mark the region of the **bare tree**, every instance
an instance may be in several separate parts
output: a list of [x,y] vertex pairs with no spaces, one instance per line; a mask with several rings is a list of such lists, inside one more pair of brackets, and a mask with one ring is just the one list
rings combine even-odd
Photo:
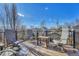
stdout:
[[[0,14],[0,24],[1,22],[4,30],[5,31],[5,29],[13,29],[15,32],[16,40],[17,38],[17,31],[16,33],[17,30],[16,29],[18,25],[20,20],[18,18],[17,11],[16,4],[3,4],[3,8],[2,12],[4,13]],[[5,37],[5,33],[4,34],[4,39]],[[3,14],[3,15],[2,16],[2,14]],[[6,41],[6,40],[5,39],[5,41]]]
[[59,23],[59,19],[57,19],[56,22],[56,27],[59,28],[60,24]]
[[45,20],[42,20],[40,24],[41,27],[45,27],[46,23],[45,25]]
[[0,22],[3,28],[4,31],[5,28],[5,22],[4,18],[0,13]]
[[[0,11],[4,13],[1,14],[0,15],[0,21],[4,29],[7,28],[8,28],[9,21],[8,23],[9,19],[9,11],[8,4],[3,4],[3,8],[4,6],[3,10]],[[3,14],[3,16],[1,15]]]
[[7,27],[7,29],[10,28],[15,30],[17,25],[18,25],[19,22],[16,21],[18,21],[18,17],[17,12],[16,4],[4,4],[4,9],[5,15],[6,19],[5,17],[6,23],[5,24]]
[[16,29],[16,25],[17,17],[16,6],[15,4],[12,4],[12,26],[14,30]]
[[[5,23],[4,18],[0,13],[0,23],[2,27],[1,27],[4,31],[5,27]],[[3,34],[2,37],[2,42],[4,42],[5,37],[4,36],[4,32],[2,30],[1,34]]]
[[8,11],[9,13],[8,6],[7,4],[4,4],[4,9],[5,15],[6,19],[5,17],[6,21],[6,26],[8,29],[8,18],[9,14]]
[[25,33],[26,29],[25,25],[22,25],[21,28],[21,32],[22,36],[21,37],[24,41],[25,37],[24,39],[25,36]]
[[76,18],[75,23],[75,25],[79,25],[79,18]]

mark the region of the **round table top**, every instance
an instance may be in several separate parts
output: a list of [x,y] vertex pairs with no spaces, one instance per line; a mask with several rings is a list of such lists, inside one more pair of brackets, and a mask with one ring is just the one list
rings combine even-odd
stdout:
[[19,47],[14,47],[13,50],[19,50]]
[[39,36],[38,38],[48,39],[50,37],[46,36]]

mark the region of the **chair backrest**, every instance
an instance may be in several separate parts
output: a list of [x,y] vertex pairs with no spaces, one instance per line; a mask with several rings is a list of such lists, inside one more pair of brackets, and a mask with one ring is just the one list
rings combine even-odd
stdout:
[[6,40],[9,42],[7,43],[11,43],[11,44],[15,42],[16,42],[16,40],[15,31],[13,30],[5,30],[5,34]]
[[53,40],[54,44],[58,45],[57,44],[61,42],[58,40]]
[[68,27],[62,27],[62,32],[60,42],[64,44],[67,44],[68,34],[69,36],[69,31]]

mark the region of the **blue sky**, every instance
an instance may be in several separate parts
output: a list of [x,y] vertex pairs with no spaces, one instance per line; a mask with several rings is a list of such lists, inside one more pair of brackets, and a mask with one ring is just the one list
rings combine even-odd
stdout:
[[46,26],[50,27],[55,25],[56,21],[59,20],[59,23],[62,24],[66,22],[71,22],[75,21],[76,18],[79,18],[79,4],[75,3],[25,3],[21,4],[23,3],[19,4],[17,2],[16,6],[17,4],[17,10],[23,24],[27,26],[28,27],[32,25],[37,26],[39,26],[41,21],[44,20],[46,24]]

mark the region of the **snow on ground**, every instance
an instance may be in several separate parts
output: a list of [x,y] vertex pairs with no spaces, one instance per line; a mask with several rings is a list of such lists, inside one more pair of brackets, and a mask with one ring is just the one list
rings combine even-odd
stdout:
[[67,52],[68,56],[79,56],[79,49],[78,52],[71,52],[69,51]]

